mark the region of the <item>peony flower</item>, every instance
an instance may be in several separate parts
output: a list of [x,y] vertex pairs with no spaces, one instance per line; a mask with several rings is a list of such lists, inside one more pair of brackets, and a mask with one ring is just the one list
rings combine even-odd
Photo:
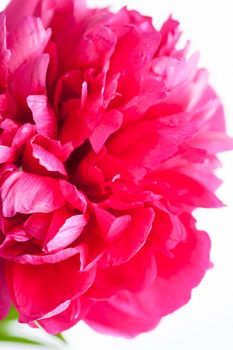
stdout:
[[19,321],[35,327],[39,325],[52,334],[60,332],[83,320],[98,331],[130,337],[154,328],[162,317],[176,310],[189,301],[192,289],[199,284],[210,264],[209,258],[210,240],[205,232],[197,230],[192,210],[200,207],[209,208],[222,206],[221,201],[213,194],[220,183],[213,171],[220,165],[215,153],[232,148],[233,143],[225,134],[223,110],[219,99],[209,84],[207,70],[198,68],[198,54],[188,55],[188,44],[182,49],[176,48],[180,36],[179,23],[170,17],[159,30],[154,29],[151,18],[125,8],[114,14],[109,9],[88,9],[83,0],[13,0],[0,16],[0,200],[1,205],[0,228],[0,318],[6,317],[11,302],[19,312]]

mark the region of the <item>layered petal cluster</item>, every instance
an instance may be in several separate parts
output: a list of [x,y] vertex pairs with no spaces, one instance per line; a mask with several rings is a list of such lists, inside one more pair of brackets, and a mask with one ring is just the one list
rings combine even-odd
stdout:
[[215,153],[232,148],[232,141],[225,134],[223,110],[218,97],[208,83],[208,71],[198,68],[198,54],[188,55],[188,44],[182,49],[176,47],[181,33],[178,22],[169,18],[159,31],[155,29],[150,18],[124,8],[115,14],[107,9],[88,9],[83,0],[12,0],[6,10],[0,14],[0,278],[0,318],[5,317],[12,302],[20,314],[19,321],[36,327],[38,324],[51,333],[57,333],[69,328],[82,319],[98,331],[130,337],[154,328],[161,318],[188,302],[192,289],[198,285],[209,266],[210,241],[206,233],[196,229],[192,211],[199,207],[218,207],[222,204],[213,193],[220,183],[213,173],[219,164]]

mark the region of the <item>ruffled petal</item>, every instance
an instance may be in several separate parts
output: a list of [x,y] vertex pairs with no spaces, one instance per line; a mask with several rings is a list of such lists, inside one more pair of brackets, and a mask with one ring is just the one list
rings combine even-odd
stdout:
[[130,225],[126,226],[125,230],[119,238],[115,240],[113,240],[109,247],[104,254],[100,261],[102,267],[116,266],[128,261],[139,251],[146,241],[151,229],[154,218],[154,213],[153,209],[149,208],[141,208],[137,210],[131,211],[131,220]]
[[67,177],[67,172],[64,165],[64,160],[66,157],[66,150],[62,146],[59,141],[52,140],[41,135],[37,135],[31,139],[29,143],[28,143],[24,152],[23,164],[25,170],[38,174],[56,177]]
[[153,329],[158,323],[162,317],[182,306],[189,301],[191,294],[191,290],[199,284],[209,266],[209,257],[210,241],[207,235],[203,232],[195,230],[192,222],[190,223],[188,217],[184,217],[184,222],[189,228],[189,232],[187,241],[180,244],[174,251],[174,257],[170,258],[163,256],[157,257],[158,276],[152,286],[146,289],[141,293],[137,294],[133,294],[129,292],[122,292],[107,301],[101,301],[97,302],[92,306],[85,319],[85,321],[95,329],[101,332],[128,337],[133,337],[143,332]]

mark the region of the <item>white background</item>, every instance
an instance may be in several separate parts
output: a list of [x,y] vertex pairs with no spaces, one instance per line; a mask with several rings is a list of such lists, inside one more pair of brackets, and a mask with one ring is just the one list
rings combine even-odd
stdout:
[[[65,334],[70,343],[70,349],[82,349],[141,350],[168,350],[172,349],[187,350],[217,350],[221,349],[228,350],[233,350],[233,242],[233,186],[232,182],[233,174],[233,151],[220,156],[224,167],[218,172],[224,182],[218,193],[220,197],[228,206],[222,209],[214,210],[202,210],[197,213],[199,220],[199,227],[208,231],[212,240],[212,260],[215,266],[209,271],[201,284],[193,293],[191,302],[180,310],[165,318],[155,330],[130,341],[122,339],[109,337],[97,334],[81,323]],[[231,0],[150,0],[114,0],[117,5],[112,6],[115,10],[127,4],[129,8],[135,8],[144,14],[153,16],[155,25],[158,28],[171,12],[175,19],[179,20],[187,38],[192,40],[192,50],[198,49],[201,53],[200,65],[209,68],[211,81],[217,90],[223,101],[225,108],[229,134],[233,136],[233,22],[232,18],[233,4]],[[95,6],[112,5],[114,1],[102,0],[89,0],[90,5]],[[0,0],[0,8],[4,8],[7,1]],[[16,349],[15,345],[12,349]]]

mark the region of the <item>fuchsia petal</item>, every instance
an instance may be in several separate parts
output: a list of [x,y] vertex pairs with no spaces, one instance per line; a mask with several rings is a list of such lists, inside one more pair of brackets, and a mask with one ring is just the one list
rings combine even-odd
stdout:
[[66,309],[62,312],[52,317],[48,318],[44,318],[39,321],[39,324],[48,332],[52,334],[57,334],[64,330],[68,329],[74,325],[80,320],[82,319],[89,309],[92,303],[92,302],[85,298],[81,297],[82,298],[78,298],[71,301]]
[[93,285],[87,293],[87,296],[93,299],[103,299],[111,297],[121,290],[127,290],[133,292],[139,292],[150,286],[155,279],[157,270],[155,258],[151,251],[143,248],[129,261],[118,266],[105,269],[98,269],[97,272],[96,279]]
[[113,110],[113,111],[105,113],[101,122],[99,126],[97,126],[97,127],[89,138],[92,146],[95,152],[99,152],[110,135],[119,129],[121,125],[122,121],[122,114],[118,111]]
[[[160,320],[162,316],[172,312],[179,307],[188,302],[191,290],[198,285],[209,265],[209,256],[210,242],[208,237],[204,232],[196,231],[191,223],[187,241],[177,246],[174,252],[174,258],[159,256],[158,263],[158,276],[152,286],[144,290],[142,293],[134,294],[127,292],[122,292],[107,301],[96,302],[92,307],[86,317],[86,322],[95,329],[101,332],[130,337],[135,336],[140,333],[150,330],[155,327]],[[190,220],[185,217],[186,224]]]
[[5,93],[0,95],[0,112],[2,116],[6,118],[10,118],[14,119],[16,115],[17,111],[17,106],[14,100],[10,94],[9,93]]
[[[26,16],[31,16],[33,15],[36,8],[37,4],[41,2],[41,0],[31,0],[30,2],[23,0],[14,0],[10,2],[5,11],[6,12],[7,20],[7,25],[9,29],[10,29],[14,28],[19,21]],[[14,15],[17,14],[17,17]]]
[[190,177],[178,172],[169,170],[171,171],[166,171],[158,172],[158,182],[162,187],[164,183],[169,183],[169,187],[165,188],[166,196],[174,206],[179,202],[179,206],[188,205],[195,207],[213,207],[217,208],[223,205],[221,201],[210,191],[201,184]]
[[2,260],[0,258],[0,301],[1,299],[0,308],[0,320],[4,319],[7,315],[10,309],[10,297],[7,288],[5,279],[4,264]]
[[210,265],[209,256],[210,243],[207,234],[196,230],[192,214],[197,207],[221,207],[222,203],[214,193],[221,182],[213,173],[220,165],[216,154],[233,148],[232,138],[226,136],[224,114],[220,99],[208,82],[208,70],[198,68],[199,53],[188,55],[189,41],[182,48],[178,43],[181,33],[178,22],[169,17],[160,30],[155,30],[152,19],[126,7],[114,14],[108,9],[88,9],[85,0],[11,0],[5,11],[0,14],[0,318],[5,317],[11,302],[20,313],[19,321],[34,327],[42,326],[49,333],[56,334],[71,327],[83,319],[95,329],[112,334],[131,337],[155,327],[162,317],[184,305],[190,298],[192,289],[198,285]]
[[138,252],[145,242],[149,234],[151,229],[154,216],[153,210],[150,208],[142,208],[137,210],[132,211],[131,216],[131,221],[129,225],[125,229],[120,237],[113,241],[109,248],[106,252],[101,259],[101,265],[104,267],[112,266],[116,266],[128,261]]
[[5,90],[7,82],[8,65],[9,63],[11,53],[10,52],[7,48],[6,41],[6,36],[7,38],[6,31],[6,19],[4,14],[2,13],[0,13],[0,63],[0,91]]
[[40,240],[44,239],[49,227],[51,219],[52,214],[37,213],[33,213],[24,224],[24,228],[27,234],[33,238]]
[[[109,147],[109,151],[121,157],[127,164],[132,166],[133,168],[140,167],[153,170],[164,160],[171,156],[178,151],[178,145],[189,139],[196,133],[196,129],[194,125],[190,125],[181,121],[179,126],[168,127],[162,124],[153,121],[151,122],[143,122],[136,124],[131,127],[127,128],[120,133],[117,138],[111,140]],[[176,138],[174,140],[174,133],[176,134]]]
[[81,308],[81,303],[79,297],[78,299],[72,300],[69,305],[63,312],[59,313],[56,315],[48,318],[44,318],[39,321],[39,323],[48,333],[53,334],[57,334],[66,330],[67,329],[71,328],[73,326],[78,322],[80,318]]
[[88,67],[95,65],[97,67],[101,65],[105,66],[108,61],[113,54],[116,42],[116,38],[114,34],[110,28],[106,27],[101,24],[99,26],[98,24],[94,26],[90,26],[90,30],[87,30],[85,34],[81,39],[79,44],[77,48],[77,64],[83,68]]
[[[75,256],[62,262],[40,266],[14,263],[9,263],[7,268],[8,272],[8,283],[11,293],[11,295],[20,314],[20,322],[30,322],[42,317],[53,310],[66,301],[76,298],[85,292],[89,288],[93,281],[95,274],[95,269],[80,272],[79,267],[80,265],[79,256]],[[67,277],[64,284],[64,274]],[[25,280],[31,282],[25,285]],[[56,285],[56,292],[55,294],[54,287]]]

